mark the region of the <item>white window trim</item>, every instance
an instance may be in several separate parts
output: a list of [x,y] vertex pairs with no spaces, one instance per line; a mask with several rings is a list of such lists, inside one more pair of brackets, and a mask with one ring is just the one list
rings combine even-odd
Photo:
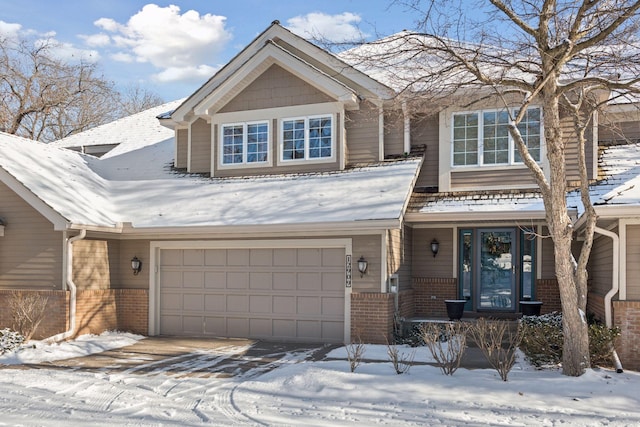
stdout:
[[[218,145],[219,151],[217,168],[221,170],[251,168],[263,167],[272,165],[272,148],[271,121],[266,119],[264,120],[260,120],[219,124],[219,143]],[[256,124],[267,124],[267,160],[259,162],[247,162],[247,143],[247,129],[249,125],[253,125]],[[225,127],[232,127],[235,126],[243,126],[243,163],[224,163],[224,143],[223,139]]]
[[[483,144],[484,138],[484,122],[483,113],[499,112],[507,110],[512,114],[520,107],[513,107],[506,109],[488,109],[461,111],[455,111],[450,114],[450,137],[449,141],[450,147],[450,166],[452,170],[464,170],[481,168],[484,170],[510,168],[516,166],[523,166],[525,162],[515,162],[515,154],[517,148],[510,132],[508,137],[509,147],[509,161],[506,163],[494,163],[484,164],[484,148]],[[464,114],[478,114],[478,138],[477,142],[478,154],[478,163],[471,165],[454,165],[454,158],[455,151],[453,146],[454,140],[454,116]],[[537,163],[542,164],[545,157],[545,148],[543,118],[543,111],[541,107],[537,105],[531,105],[526,109],[534,109],[536,108],[540,110],[540,157]]]
[[[332,113],[325,114],[321,114],[292,117],[283,117],[278,120],[279,131],[278,152],[278,163],[283,166],[288,165],[310,164],[321,163],[332,163],[336,161],[336,114]],[[308,124],[310,119],[331,117],[331,157],[309,158],[309,128]],[[305,120],[305,155],[304,159],[283,159],[284,147],[284,121],[293,121],[296,120]]]

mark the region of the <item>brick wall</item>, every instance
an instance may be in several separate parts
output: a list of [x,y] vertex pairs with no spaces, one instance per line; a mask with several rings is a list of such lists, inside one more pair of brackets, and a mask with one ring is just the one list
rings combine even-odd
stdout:
[[624,368],[640,371],[640,301],[613,301],[613,319],[614,325],[620,327],[621,331],[621,335],[616,344],[616,348],[619,357]]
[[457,279],[453,278],[425,278],[419,277],[413,279],[414,301],[415,306],[414,315],[417,317],[447,317],[445,301],[443,300],[450,299],[458,299],[458,290]]
[[[46,315],[33,337],[33,339],[39,339],[46,338],[66,330],[68,326],[68,293],[64,291],[44,290],[24,291],[36,293],[47,298]],[[0,311],[0,329],[5,328],[13,328],[13,323],[12,315],[8,305],[8,299],[14,290],[0,290],[0,307],[3,307]]]
[[352,341],[360,340],[365,343],[387,344],[387,340],[392,343],[393,333],[394,297],[393,294],[381,293],[357,293],[353,292],[351,296],[351,333]]
[[399,302],[398,305],[398,315],[402,318],[409,318],[415,316],[415,292],[413,289],[401,291],[398,295]]
[[542,301],[543,305],[541,308],[541,314],[557,311],[562,311],[558,283],[556,279],[542,279],[536,281],[536,296],[537,300]]
[[[115,330],[133,332],[145,335],[148,333],[148,291],[137,289],[119,289],[115,290],[82,290],[77,292],[76,307],[76,336],[89,333],[98,334],[108,330]],[[69,291],[27,291],[37,293],[48,298],[46,312],[47,314],[34,335],[34,339],[43,339],[68,330],[69,326]],[[12,320],[7,300],[12,291],[6,290],[0,290],[0,317],[0,328],[12,327]]]

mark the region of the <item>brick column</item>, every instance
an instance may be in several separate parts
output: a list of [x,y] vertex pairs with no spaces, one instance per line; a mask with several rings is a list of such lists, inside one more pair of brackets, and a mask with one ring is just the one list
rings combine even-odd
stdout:
[[365,343],[384,344],[393,340],[394,295],[386,293],[352,293],[351,298],[351,337],[354,342],[360,340]]

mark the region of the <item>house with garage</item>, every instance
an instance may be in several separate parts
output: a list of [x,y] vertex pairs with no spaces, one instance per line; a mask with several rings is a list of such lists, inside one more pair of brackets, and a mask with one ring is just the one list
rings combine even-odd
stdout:
[[[275,22],[186,100],[172,102],[47,145],[1,134],[0,143],[0,302],[16,290],[29,290],[49,297],[47,317],[37,332],[40,337],[64,337],[116,328],[151,335],[224,336],[308,342],[383,342],[392,337],[397,318],[446,317],[445,299],[465,300],[465,315],[517,317],[523,300],[541,301],[543,313],[561,309],[553,262],[553,245],[545,236],[545,214],[539,190],[503,128],[504,115],[497,101],[483,100],[470,108],[451,106],[429,115],[415,116],[396,101],[398,90],[380,77],[310,43]],[[639,245],[640,196],[631,191],[638,172],[628,154],[639,148],[627,141],[637,137],[640,118],[632,105],[611,107],[609,133],[594,126],[588,137],[589,172],[601,219],[592,262],[590,311],[624,329],[620,353],[625,365],[640,367],[639,338],[632,331],[640,322],[640,282],[634,284],[632,258]],[[541,165],[546,164],[541,108],[531,106],[524,120],[528,145]],[[501,150],[477,142],[480,136],[500,142]],[[0,325],[11,325],[10,312],[0,312]],[[580,204],[570,204],[579,231]],[[577,163],[567,168],[576,176]]]

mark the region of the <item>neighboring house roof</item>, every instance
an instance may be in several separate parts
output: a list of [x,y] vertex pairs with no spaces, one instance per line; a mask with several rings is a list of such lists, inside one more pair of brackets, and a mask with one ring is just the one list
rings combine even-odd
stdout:
[[604,206],[627,205],[640,206],[640,143],[624,144],[605,148],[600,159],[600,168],[605,177],[593,186],[591,193],[592,202],[596,206]]
[[[64,149],[0,133],[0,167],[27,189],[71,224],[113,227],[130,222],[134,228],[226,226],[257,226],[274,225],[291,226],[306,224],[348,222],[357,227],[367,221],[388,220],[400,221],[422,160],[415,159],[388,162],[336,172],[244,178],[211,178],[177,173],[170,168],[174,152],[174,137],[167,138],[158,121],[120,119],[118,126],[105,125],[93,130],[90,137],[109,139],[115,131],[121,136],[120,146],[100,159]],[[142,134],[154,136],[138,138]]]

